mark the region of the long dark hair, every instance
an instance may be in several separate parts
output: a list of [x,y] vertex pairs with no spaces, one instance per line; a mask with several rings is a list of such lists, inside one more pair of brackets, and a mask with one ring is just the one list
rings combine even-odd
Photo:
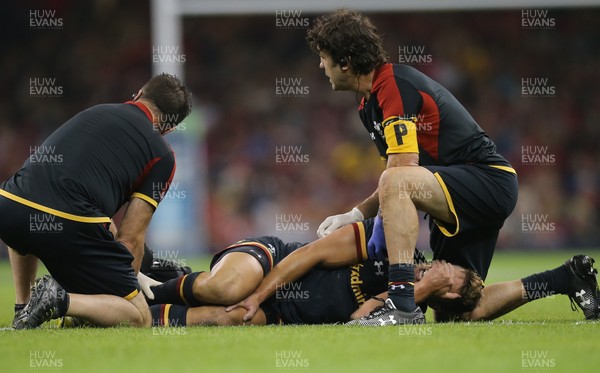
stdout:
[[321,17],[316,20],[312,28],[308,30],[307,37],[308,44],[313,51],[318,52],[323,51],[329,54],[335,62],[349,65],[353,71],[359,74],[367,74],[384,64],[388,61],[388,56],[383,47],[382,39],[376,28],[367,17],[354,10],[343,8]]

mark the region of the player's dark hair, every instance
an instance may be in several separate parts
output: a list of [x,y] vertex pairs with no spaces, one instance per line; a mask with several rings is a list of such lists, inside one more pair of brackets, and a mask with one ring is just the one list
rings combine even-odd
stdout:
[[458,300],[457,305],[456,304],[458,310],[464,312],[470,312],[474,310],[478,304],[481,298],[484,285],[483,286],[483,281],[479,275],[473,270],[469,269],[465,269],[465,281],[463,286],[459,292],[461,296]]
[[464,269],[465,273],[465,278],[464,283],[460,290],[459,289],[460,298],[454,299],[435,299],[435,301],[427,302],[435,309],[439,311],[441,315],[436,314],[436,321],[451,321],[462,320],[462,315],[470,312],[474,310],[478,304],[482,296],[483,282],[479,275],[474,271],[470,269]]
[[383,47],[382,39],[376,28],[367,17],[351,9],[341,8],[330,14],[321,17],[316,20],[313,27],[307,31],[307,41],[310,48],[317,53],[324,51],[332,57],[334,62],[344,65],[348,64],[355,73],[362,74],[367,74],[388,62],[388,57]]
[[163,114],[160,119],[160,123],[165,130],[171,129],[183,121],[191,112],[191,95],[189,91],[181,81],[173,75],[165,73],[153,76],[142,88],[142,97],[151,101]]

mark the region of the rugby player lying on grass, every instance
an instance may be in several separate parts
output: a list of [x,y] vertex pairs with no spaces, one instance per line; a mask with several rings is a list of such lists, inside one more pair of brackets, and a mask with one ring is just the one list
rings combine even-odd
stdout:
[[[493,284],[483,288],[481,298],[477,304],[470,304],[454,297],[427,298],[428,305],[434,309],[436,321],[463,321],[490,320],[501,316],[530,301],[557,294],[567,294],[571,300],[573,311],[575,302],[582,310],[586,319],[598,319],[600,311],[600,303],[596,276],[597,270],[593,267],[594,259],[586,255],[575,255],[557,268],[525,277],[521,279]],[[364,252],[357,255],[357,250],[351,245],[329,245],[323,244],[329,237],[334,236],[334,240],[343,240],[345,236],[354,234],[361,237],[364,233],[359,222],[342,227],[323,238],[296,250],[283,260],[267,274],[258,288],[243,301],[226,309],[231,312],[241,308],[247,310],[242,320],[248,321],[253,319],[260,305],[272,296],[278,288],[299,278],[316,266],[351,265],[366,257]],[[381,226],[376,225],[368,228],[367,249],[369,259],[381,259],[386,253],[385,241]],[[365,307],[355,314],[359,319],[351,321],[350,324],[369,325],[387,325],[388,315],[376,312],[368,313],[374,309]],[[418,283],[415,283],[415,297],[418,304],[425,298],[418,297]],[[364,319],[376,319],[377,323],[369,322],[362,324]]]
[[[366,244],[371,236],[373,220],[369,219],[340,229],[326,237],[303,247],[316,251],[322,250],[341,253],[320,262],[318,268],[312,268],[291,282],[282,283],[276,290],[275,295],[266,300],[253,316],[247,320],[249,324],[261,325],[277,323],[298,324],[312,324],[346,322],[366,312],[356,310],[363,304],[367,313],[383,302],[373,296],[386,296],[388,285],[387,262],[367,259]],[[285,243],[275,237],[265,236],[241,241],[225,249],[213,257],[210,273],[205,272],[193,273],[151,288],[153,300],[149,300],[153,317],[153,325],[177,326],[192,325],[242,325],[245,312],[242,308],[228,312],[223,307],[240,301],[253,292],[261,283],[262,279],[286,257],[304,245],[299,243]],[[476,273],[448,263],[436,261],[430,264],[423,263],[415,268],[415,296],[418,302],[452,300],[469,309],[475,307],[481,294],[482,282]],[[422,256],[415,261],[425,261]],[[396,319],[387,321],[396,324]]]

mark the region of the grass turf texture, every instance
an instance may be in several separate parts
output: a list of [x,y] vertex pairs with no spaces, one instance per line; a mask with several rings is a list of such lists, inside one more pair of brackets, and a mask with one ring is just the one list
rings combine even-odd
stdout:
[[[416,371],[469,372],[484,369],[485,373],[516,371],[593,372],[600,371],[600,322],[583,322],[582,312],[571,312],[567,296],[557,296],[531,303],[493,322],[374,328],[338,326],[200,327],[161,329],[110,328],[106,329],[59,329],[45,328],[27,331],[0,330],[0,372],[19,372],[29,370],[46,370],[102,372],[172,371],[223,372],[235,371],[244,372],[278,372],[290,370],[350,372],[387,371]],[[498,252],[488,278],[489,283],[519,278],[532,273],[556,267],[575,253],[568,252],[534,253]],[[12,319],[13,293],[9,264],[0,261],[0,328],[7,327]],[[208,261],[189,261],[195,271],[207,267]],[[600,260],[600,251],[586,252]]]

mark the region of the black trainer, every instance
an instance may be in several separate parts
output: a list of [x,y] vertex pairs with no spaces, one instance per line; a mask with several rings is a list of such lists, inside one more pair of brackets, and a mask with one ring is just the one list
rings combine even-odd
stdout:
[[58,306],[60,301],[67,297],[66,291],[49,275],[46,275],[41,278],[37,279],[32,287],[31,294],[31,298],[25,307],[13,322],[14,329],[30,329],[38,327],[46,321],[64,316],[59,314]]
[[17,321],[24,316],[20,316],[24,313],[25,308],[24,308],[17,311],[15,311],[15,313],[11,326],[14,329],[19,329],[18,327],[18,323]]
[[377,326],[390,326],[408,324],[425,324],[425,317],[420,307],[418,307],[412,312],[406,312],[398,310],[395,306],[392,300],[388,298],[383,306],[373,311],[368,315],[362,318],[350,321],[346,325]]
[[587,255],[575,255],[564,263],[573,276],[571,284],[571,289],[567,294],[571,301],[571,306],[574,312],[576,309],[574,304],[581,308],[586,319],[598,319],[600,312],[600,304],[598,296],[598,287],[596,275],[599,272],[593,267],[595,260]]

